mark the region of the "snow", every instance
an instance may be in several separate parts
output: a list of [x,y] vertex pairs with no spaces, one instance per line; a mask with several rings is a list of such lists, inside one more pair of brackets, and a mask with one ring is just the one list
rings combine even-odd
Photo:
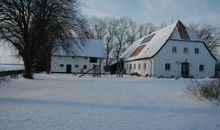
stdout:
[[184,92],[186,84],[190,81],[186,79],[167,79],[147,78],[126,76],[123,78],[115,78],[115,76],[104,76],[100,78],[94,78],[90,76],[80,77],[74,76],[70,74],[52,74],[48,75],[44,74],[35,74],[35,80],[19,79],[0,84],[0,129],[5,130],[43,130],[65,130],[69,129],[78,130],[144,130],[148,129],[153,130],[220,130],[220,111],[219,107],[207,101],[199,100],[189,96]]
[[103,58],[105,57],[104,53],[104,49],[103,40],[99,39],[84,39],[80,40],[76,38],[72,38],[70,42],[71,42],[71,46],[68,49],[64,50],[64,49],[60,47],[57,49],[55,51],[53,55],[64,56],[75,56],[92,57],[96,57]]
[[[137,40],[122,54],[120,58],[123,58],[127,60],[127,61],[144,58],[149,58],[155,55],[160,49],[165,43],[166,45],[167,40],[172,39],[178,40],[182,40],[178,31],[177,23],[181,21],[177,21],[172,24],[166,26],[148,35]],[[194,32],[188,27],[184,25],[190,37],[190,40],[193,41],[201,41],[201,44],[203,44],[201,40],[196,34],[195,32]],[[136,56],[131,56],[131,55],[139,45],[141,45],[142,44],[146,44],[146,45],[142,51]],[[154,34],[153,38],[149,41],[148,42],[144,42],[144,38],[145,39],[153,35]]]

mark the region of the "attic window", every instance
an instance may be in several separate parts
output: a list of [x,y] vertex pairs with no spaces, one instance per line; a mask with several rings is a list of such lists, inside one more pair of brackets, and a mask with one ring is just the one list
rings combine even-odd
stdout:
[[141,43],[145,43],[150,41],[154,36],[156,34],[152,34],[148,36],[143,39]]

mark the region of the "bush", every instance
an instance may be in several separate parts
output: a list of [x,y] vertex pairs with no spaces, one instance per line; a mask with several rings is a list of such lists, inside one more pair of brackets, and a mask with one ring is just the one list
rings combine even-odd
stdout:
[[205,82],[200,82],[197,80],[191,80],[190,84],[186,86],[186,92],[190,94],[191,95],[198,97],[202,97],[210,100],[215,100],[220,101],[220,79],[214,79],[216,80],[212,80]]

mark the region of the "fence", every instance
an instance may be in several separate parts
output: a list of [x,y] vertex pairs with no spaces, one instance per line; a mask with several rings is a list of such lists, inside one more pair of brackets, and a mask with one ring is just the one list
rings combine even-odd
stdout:
[[4,82],[7,81],[7,77],[16,78],[18,78],[18,75],[23,73],[25,71],[23,70],[10,70],[8,71],[1,71],[0,74],[0,82]]

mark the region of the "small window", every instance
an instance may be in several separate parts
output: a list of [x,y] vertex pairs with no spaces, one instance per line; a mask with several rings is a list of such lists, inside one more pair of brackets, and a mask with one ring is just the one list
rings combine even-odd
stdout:
[[136,68],[136,64],[134,64],[134,71]]
[[60,67],[64,67],[64,64],[60,64]]
[[130,71],[132,68],[132,64],[130,64]]
[[204,65],[199,65],[199,71],[202,72],[204,71]]
[[84,58],[87,59],[87,57]]
[[78,68],[79,66],[80,65],[75,65],[75,68]]
[[172,66],[168,63],[165,64],[165,69],[166,71],[170,71],[171,67]]
[[195,48],[195,54],[199,54],[199,48]]
[[184,47],[184,53],[188,53],[188,48],[186,47]]
[[142,43],[145,43],[150,41],[154,36],[156,34],[151,34],[147,36],[142,40],[141,44]]
[[141,68],[141,64],[139,62],[138,67],[139,71]]
[[147,66],[146,67],[146,63],[144,63],[144,70],[146,70]]
[[173,53],[177,53],[177,47],[172,47],[172,51]]
[[87,69],[87,65],[83,65],[83,68],[86,69]]
[[93,57],[90,58],[90,63],[97,63],[97,58]]

